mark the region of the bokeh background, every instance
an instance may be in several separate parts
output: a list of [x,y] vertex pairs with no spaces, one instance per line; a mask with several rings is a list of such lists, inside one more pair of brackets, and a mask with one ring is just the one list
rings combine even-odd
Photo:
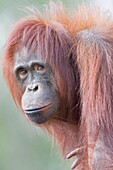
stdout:
[[[70,170],[70,165],[63,160],[60,156],[59,152],[58,147],[54,145],[52,140],[42,130],[37,127],[35,127],[23,117],[22,113],[18,109],[15,105],[11,97],[5,82],[2,77],[1,65],[1,56],[0,58],[0,170]],[[3,53],[3,49],[8,35],[14,23],[21,18],[27,14],[24,11],[24,7],[33,5],[40,8],[49,1],[45,0],[0,0],[0,57]],[[75,5],[75,8],[79,4],[81,4],[82,0],[63,0],[64,4],[71,10],[71,6]],[[95,0],[94,3],[96,2],[97,4],[103,6],[105,9],[107,5],[109,9],[112,7],[111,3],[113,3],[112,0]]]

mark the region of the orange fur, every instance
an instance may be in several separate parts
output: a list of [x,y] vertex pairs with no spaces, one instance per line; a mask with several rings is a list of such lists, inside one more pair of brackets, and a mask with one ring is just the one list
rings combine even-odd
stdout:
[[50,6],[46,8],[45,16],[41,14],[35,8],[32,10],[33,16],[24,19],[18,23],[14,27],[10,35],[6,44],[3,60],[3,72],[10,88],[12,94],[16,103],[21,107],[21,100],[22,92],[16,81],[13,71],[14,56],[15,52],[21,50],[24,46],[30,51],[40,53],[51,66],[54,71],[58,88],[67,108],[67,113],[63,113],[53,120],[50,120],[42,126],[46,129],[56,138],[60,144],[64,155],[78,147],[84,146],[84,149],[80,158],[80,163],[78,166],[79,170],[113,170],[113,164],[112,158],[113,154],[113,146],[112,142],[113,138],[113,105],[113,89],[112,87],[113,77],[113,21],[109,13],[100,11],[98,8],[94,8],[82,6],[75,12],[74,16],[70,18],[61,4],[50,3]]
[[[113,169],[113,163],[112,159],[113,153],[113,143],[112,145],[113,137],[113,88],[112,84],[113,80],[113,20],[108,12],[103,12],[96,8],[89,8],[82,6],[76,13],[73,19],[72,24],[71,31],[74,36],[75,42],[74,49],[77,59],[77,64],[79,69],[80,77],[80,87],[82,111],[81,112],[81,134],[83,134],[83,141],[82,145],[87,145],[85,155],[89,169],[98,170],[102,169],[105,170],[109,170]],[[103,161],[97,162],[101,159],[105,160]],[[87,131],[84,134],[84,129]],[[99,145],[101,141],[101,146]]]

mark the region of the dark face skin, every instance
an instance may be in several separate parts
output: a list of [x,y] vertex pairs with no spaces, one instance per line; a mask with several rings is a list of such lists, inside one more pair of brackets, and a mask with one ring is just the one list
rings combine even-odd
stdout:
[[59,94],[56,85],[53,72],[52,72],[51,68],[44,60],[41,56],[36,54],[30,53],[24,48],[22,51],[18,52],[15,55],[14,68],[14,73],[19,84],[20,85],[23,92],[22,101],[22,108],[25,113],[30,120],[34,122],[39,124],[43,123],[52,118],[56,115],[57,112],[59,112],[61,103]]

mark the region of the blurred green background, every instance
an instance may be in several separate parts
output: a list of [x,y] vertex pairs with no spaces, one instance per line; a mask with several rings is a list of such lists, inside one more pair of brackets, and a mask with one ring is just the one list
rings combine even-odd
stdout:
[[[34,127],[31,123],[26,121],[22,114],[15,105],[11,97],[6,84],[2,77],[1,64],[1,56],[0,58],[0,170],[69,170],[70,168],[69,164],[64,161],[60,156],[58,148],[54,145],[50,138],[40,129],[38,127]],[[33,5],[40,8],[43,4],[47,3],[47,0],[0,0],[0,55],[2,56],[3,52],[3,48],[11,28],[16,21],[26,15],[23,11],[24,7]],[[64,2],[71,10],[71,7],[75,2],[75,0],[64,0]],[[79,0],[75,3],[81,3]]]

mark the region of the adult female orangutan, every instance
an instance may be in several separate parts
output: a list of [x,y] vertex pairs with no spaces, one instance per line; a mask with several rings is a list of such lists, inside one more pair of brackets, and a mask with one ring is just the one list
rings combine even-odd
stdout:
[[5,47],[3,59],[3,72],[13,97],[15,101],[28,119],[51,133],[61,146],[64,156],[68,155],[68,159],[76,155],[76,160],[72,166],[72,169],[85,170],[113,170],[113,118],[113,54],[113,20],[107,12],[102,12],[98,9],[94,8],[90,8],[82,6],[75,12],[73,16],[69,17],[66,11],[61,4],[50,3],[44,15],[40,14],[38,10],[33,9],[33,15],[18,22],[14,27],[10,34]]

